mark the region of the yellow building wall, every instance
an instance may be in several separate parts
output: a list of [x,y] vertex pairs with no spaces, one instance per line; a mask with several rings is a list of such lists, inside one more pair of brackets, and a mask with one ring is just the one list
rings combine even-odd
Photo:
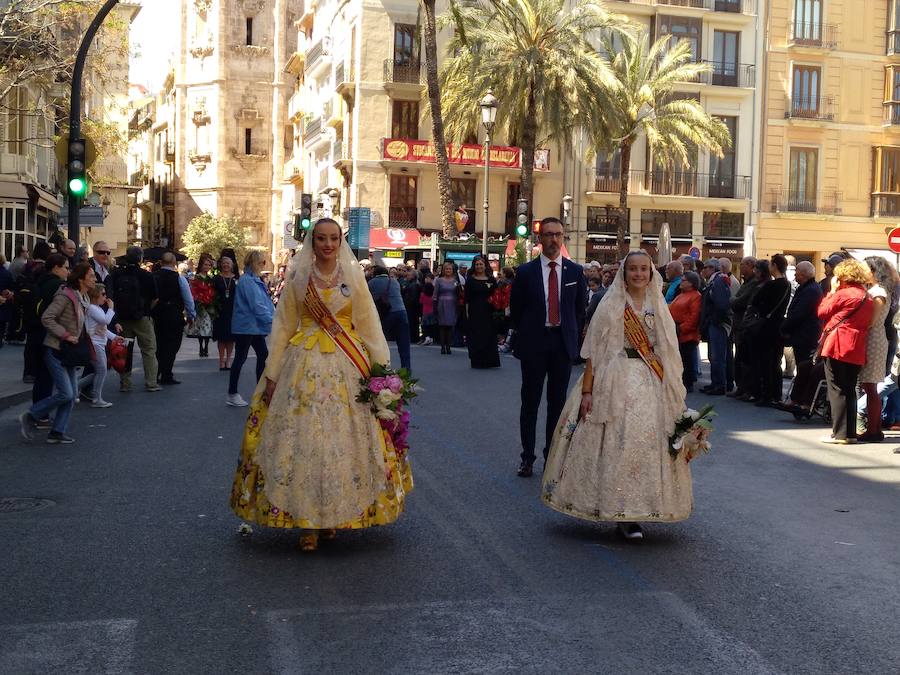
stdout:
[[[897,130],[883,126],[884,69],[891,59],[885,55],[885,33],[888,25],[887,2],[871,0],[831,0],[825,3],[824,24],[836,26],[838,44],[836,49],[810,49],[788,45],[794,5],[793,0],[773,0],[768,21],[769,41],[765,74],[766,92],[761,208],[756,235],[757,255],[764,257],[780,252],[810,254],[821,268],[820,258],[842,248],[887,249],[886,231],[896,224],[891,219],[872,218],[873,148],[880,145],[896,145],[900,140]],[[837,212],[825,214],[777,213],[774,205],[777,196],[790,185],[790,147],[818,148],[818,187],[820,199],[839,192]],[[822,69],[822,94],[834,99],[834,120],[787,120],[794,65],[815,65]]]

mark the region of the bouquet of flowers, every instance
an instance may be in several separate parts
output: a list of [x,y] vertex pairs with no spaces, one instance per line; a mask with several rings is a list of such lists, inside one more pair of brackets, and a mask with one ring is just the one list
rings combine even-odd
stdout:
[[377,418],[382,428],[390,437],[399,458],[404,456],[409,447],[407,438],[409,429],[410,414],[408,408],[409,401],[418,394],[417,380],[412,379],[407,369],[393,370],[381,364],[374,364],[369,377],[360,379],[361,390],[356,398],[357,402],[368,403],[373,413]]
[[716,414],[712,405],[706,405],[699,411],[687,408],[676,421],[674,431],[669,438],[669,452],[673,459],[683,453],[687,462],[702,453],[709,453],[711,445],[708,439],[713,428],[711,420]]
[[195,275],[190,282],[190,290],[196,306],[198,310],[203,309],[211,318],[215,318],[216,314],[215,304],[216,300],[215,293],[211,280],[203,277],[199,275]]

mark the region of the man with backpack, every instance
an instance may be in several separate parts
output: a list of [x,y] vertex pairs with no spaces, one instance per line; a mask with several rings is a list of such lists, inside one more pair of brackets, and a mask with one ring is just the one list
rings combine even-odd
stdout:
[[[158,367],[154,326],[150,314],[158,299],[156,284],[152,274],[140,267],[143,257],[143,250],[135,245],[127,248],[125,266],[116,268],[111,275],[111,282],[108,286],[115,304],[116,320],[122,327],[122,337],[135,338],[141,351],[145,381],[145,389],[151,392],[160,391],[161,387],[157,382]],[[125,369],[120,375],[120,391],[125,392],[131,391],[132,350],[129,351]]]

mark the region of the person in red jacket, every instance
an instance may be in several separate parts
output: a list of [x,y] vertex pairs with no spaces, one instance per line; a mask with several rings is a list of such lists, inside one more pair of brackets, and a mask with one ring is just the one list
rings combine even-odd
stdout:
[[678,335],[679,349],[684,368],[682,376],[684,386],[688,392],[692,392],[696,379],[698,346],[700,339],[699,325],[701,311],[700,276],[694,272],[685,272],[679,285],[680,292],[668,307],[675,323]]
[[871,273],[866,265],[854,259],[848,259],[835,266],[831,292],[822,300],[818,310],[818,316],[824,323],[820,351],[825,363],[825,372],[833,427],[831,436],[821,439],[825,443],[846,445],[857,442],[857,414],[855,401],[857,377],[866,360],[866,340],[874,309],[872,300],[867,293],[866,286],[871,281]]

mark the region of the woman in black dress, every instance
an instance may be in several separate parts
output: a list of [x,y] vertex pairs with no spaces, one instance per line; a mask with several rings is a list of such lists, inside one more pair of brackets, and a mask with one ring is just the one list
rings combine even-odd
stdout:
[[481,256],[475,256],[472,267],[467,277],[465,288],[465,298],[467,318],[467,343],[471,368],[491,368],[500,366],[496,332],[493,320],[494,309],[490,301],[492,294],[496,288],[496,282],[486,260]]
[[231,257],[223,254],[218,263],[218,273],[213,280],[218,313],[213,322],[212,339],[217,342],[219,361],[219,371],[229,370],[231,365],[234,347],[234,337],[231,332],[231,325],[236,285],[238,276],[235,272],[235,266]]

